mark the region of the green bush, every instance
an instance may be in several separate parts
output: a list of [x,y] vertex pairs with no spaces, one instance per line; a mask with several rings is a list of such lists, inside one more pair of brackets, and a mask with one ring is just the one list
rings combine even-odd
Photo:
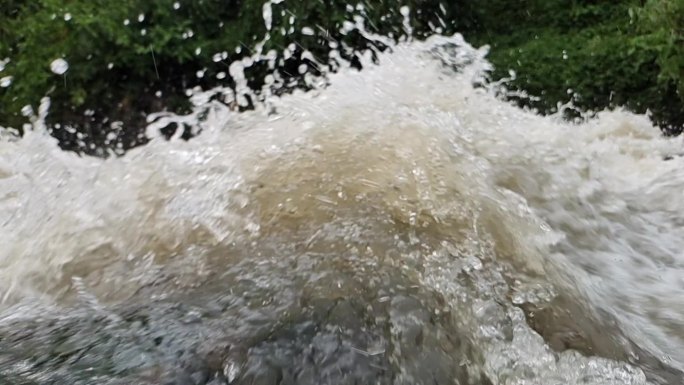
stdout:
[[622,106],[639,113],[650,111],[653,119],[667,133],[680,133],[684,122],[684,100],[682,96],[684,49],[682,34],[684,2],[680,0],[650,0],[642,7],[641,2],[628,0],[607,2],[585,0],[565,1],[531,0],[521,1],[519,7],[511,7],[510,2],[501,0],[483,0],[475,15],[476,28],[467,35],[476,43],[492,45],[490,60],[495,65],[494,79],[509,77],[509,71],[513,70],[517,77],[508,85],[515,90],[523,90],[536,98],[509,97],[520,104],[535,108],[543,113],[555,112],[558,104],[571,101],[576,108],[582,110],[594,110]]
[[[633,18],[638,23],[640,35],[636,42],[640,48],[653,50],[658,53],[656,61],[659,68],[658,83],[663,88],[667,87],[670,91],[669,99],[662,103],[668,102],[673,108],[665,112],[666,116],[665,122],[670,125],[672,129],[681,131],[684,120],[682,111],[684,103],[684,2],[680,0],[648,0],[643,8],[631,11]],[[676,114],[678,106],[679,114]]]

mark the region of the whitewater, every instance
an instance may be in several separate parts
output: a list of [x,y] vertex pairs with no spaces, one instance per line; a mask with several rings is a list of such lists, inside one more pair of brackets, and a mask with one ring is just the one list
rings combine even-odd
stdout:
[[[61,151],[44,129],[28,130],[21,140],[5,134],[0,144],[0,381],[9,384],[600,384],[682,384],[684,377],[684,148],[681,138],[665,138],[647,117],[615,109],[575,123],[521,109],[496,97],[502,86],[487,85],[486,49],[474,49],[459,36],[435,36],[423,41],[405,41],[363,58],[363,71],[341,66],[312,91],[268,96],[252,111],[239,112],[198,92],[194,97],[197,112],[183,117],[166,114],[150,117],[149,135],[172,119],[191,125],[200,135],[190,140],[156,138],[120,157],[91,158]],[[231,67],[231,76],[239,77],[240,67]]]

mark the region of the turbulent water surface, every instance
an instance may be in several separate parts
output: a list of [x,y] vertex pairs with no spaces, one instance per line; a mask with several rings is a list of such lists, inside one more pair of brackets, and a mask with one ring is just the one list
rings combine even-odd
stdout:
[[518,109],[495,98],[491,89],[477,86],[486,67],[482,52],[471,48],[458,37],[437,37],[395,45],[362,71],[343,69],[328,76],[329,86],[316,91],[269,98],[265,106],[241,114],[207,101],[201,136],[190,141],[156,140],[119,158],[93,159],[62,152],[47,135],[30,131],[21,141],[0,141],[0,369],[0,383],[9,384],[682,384],[684,363],[684,164],[681,139],[664,139],[645,117],[622,112],[603,112],[589,122],[573,124]]

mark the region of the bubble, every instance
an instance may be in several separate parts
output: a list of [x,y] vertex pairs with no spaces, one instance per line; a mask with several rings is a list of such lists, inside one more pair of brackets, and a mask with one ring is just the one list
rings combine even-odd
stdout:
[[61,58],[60,58],[53,60],[51,64],[50,63],[50,68],[52,72],[58,75],[62,75],[68,71],[69,67],[69,66],[68,62]]
[[0,87],[5,88],[9,87],[11,85],[13,78],[12,76],[7,76],[0,79]]

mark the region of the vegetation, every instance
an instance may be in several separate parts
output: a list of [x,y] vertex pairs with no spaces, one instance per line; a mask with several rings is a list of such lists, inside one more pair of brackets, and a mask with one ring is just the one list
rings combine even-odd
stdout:
[[[124,0],[117,2],[101,0],[4,0],[0,7],[0,82],[7,87],[0,87],[0,124],[20,128],[27,120],[21,109],[30,104],[35,111],[42,96],[50,95],[52,102],[48,123],[63,148],[94,153],[107,146],[123,150],[147,141],[143,134],[146,114],[165,109],[182,112],[188,108],[185,90],[198,86],[206,90],[217,85],[236,86],[228,71],[230,63],[250,54],[268,32],[263,19],[264,0]],[[680,0],[623,0],[608,2],[593,0],[520,0],[514,8],[508,0],[464,0],[444,2],[437,0],[402,0],[412,11],[411,23],[416,37],[423,37],[439,27],[443,33],[463,32],[469,42],[491,45],[490,59],[495,66],[494,78],[508,77],[511,69],[517,74],[510,86],[541,98],[511,98],[546,114],[571,99],[579,109],[602,109],[608,106],[624,106],[639,113],[650,109],[653,119],[668,133],[678,133],[684,123],[684,3]],[[297,42],[292,57],[279,57],[275,70],[292,87],[304,87],[298,68],[303,63],[314,73],[318,68],[303,52],[308,51],[321,63],[327,62],[330,41],[342,41],[355,51],[340,53],[353,62],[355,54],[371,45],[380,46],[357,33],[340,33],[344,21],[362,13],[370,29],[397,38],[404,34],[399,3],[387,0],[369,2],[361,9],[339,0],[284,2],[272,4],[273,21],[269,39],[263,49],[281,51],[292,42]],[[253,88],[263,84],[267,63],[252,66],[247,76]],[[52,73],[49,64],[60,57],[67,61],[70,69],[63,75]],[[59,123],[68,123],[73,129],[60,128]]]
[[[511,85],[516,89],[523,90],[540,99],[518,98],[517,103],[533,107],[544,113],[555,112],[558,104],[570,101],[579,110],[593,110],[622,106],[639,113],[650,110],[653,120],[663,128],[666,133],[680,133],[684,122],[684,95],[682,87],[684,80],[684,44],[682,31],[684,27],[684,3],[680,0],[649,0],[644,6],[642,1],[615,1],[575,0],[566,2],[542,0],[526,0],[522,6],[512,10],[509,2],[498,0],[486,0],[477,13],[478,24],[472,36],[473,41],[480,44],[492,42],[490,59],[496,68],[495,78],[508,77],[511,69],[517,74]],[[513,20],[513,23],[502,23],[498,20]]]

